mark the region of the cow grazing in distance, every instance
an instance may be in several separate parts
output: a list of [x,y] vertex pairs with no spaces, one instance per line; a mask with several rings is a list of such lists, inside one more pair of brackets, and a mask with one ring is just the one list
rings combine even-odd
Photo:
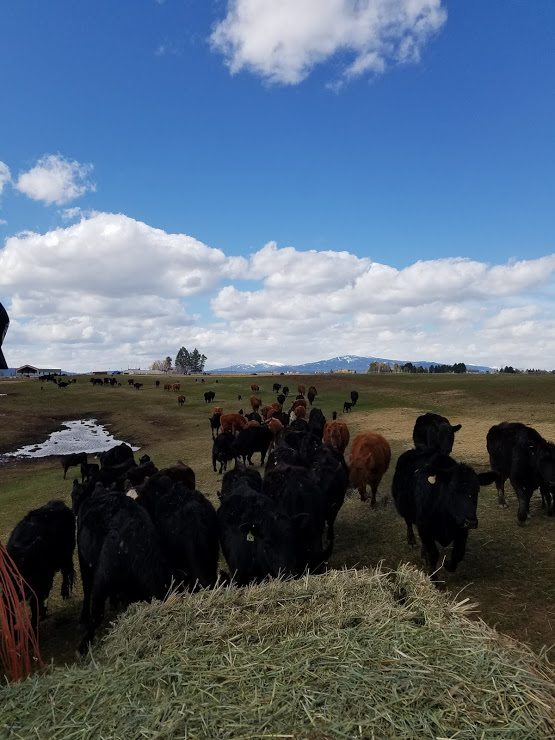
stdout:
[[172,385],[172,389],[175,393],[176,392],[180,391],[180,383],[175,383]]
[[186,399],[184,395],[179,395],[177,399],[179,405],[182,406],[184,405]]
[[431,578],[435,581],[439,553],[436,542],[445,547],[453,542],[451,557],[445,564],[446,570],[453,572],[464,557],[469,529],[478,527],[477,510],[478,494],[481,485],[488,485],[495,480],[495,472],[477,474],[470,466],[457,462],[450,457],[430,448],[419,447],[403,453],[398,459],[392,485],[392,495],[398,512],[405,520],[407,528],[407,542],[413,547],[416,543],[413,528],[415,524],[422,544],[422,556],[429,568]]
[[259,387],[258,385],[253,383],[250,387],[252,392],[255,393],[256,393],[259,391]]
[[353,405],[353,404],[354,403],[345,401],[343,407],[343,413],[351,412]]
[[204,397],[205,403],[211,403],[214,399],[216,395],[214,391],[208,391],[204,393]]
[[138,390],[143,387],[143,384],[138,382],[137,381],[134,385],[135,389]]
[[273,386],[273,390],[275,393],[279,393],[279,391],[281,388],[281,384],[279,383],[274,383]]
[[452,450],[454,442],[454,435],[461,428],[460,424],[453,426],[446,417],[433,413],[429,412],[418,417],[416,420],[413,432],[413,440],[415,447],[425,447],[434,449],[444,454],[449,455]]
[[487,446],[492,470],[496,472],[496,483],[499,506],[506,508],[504,485],[508,478],[518,498],[518,509],[517,520],[520,525],[525,523],[529,515],[529,504],[533,492],[539,488],[542,498],[542,507],[546,506],[548,515],[553,516],[553,499],[555,495],[555,445],[547,441],[533,428],[517,422],[503,422],[490,428],[487,434]]
[[55,572],[62,571],[61,597],[67,600],[73,587],[74,577],[73,554],[75,547],[75,519],[71,510],[60,500],[52,500],[43,506],[28,513],[14,528],[8,541],[6,549],[26,583],[25,595],[30,604],[33,629],[37,630],[38,620],[46,616],[46,603],[52,586]]
[[156,380],[155,383],[156,388],[160,387],[160,381],[158,380]]
[[371,501],[372,508],[376,505],[376,494],[382,478],[389,466],[391,455],[390,445],[382,435],[372,432],[366,432],[356,436],[352,445],[349,459],[350,463],[350,481],[353,488],[357,489],[362,501],[366,501],[368,497],[366,489],[369,484],[372,492]]
[[328,442],[342,453],[344,453],[347,446],[348,446],[350,435],[347,425],[343,422],[334,421],[325,424],[322,438],[324,443]]
[[353,406],[356,406],[357,403],[359,398],[359,395],[357,391],[351,391],[350,394],[351,401]]
[[248,480],[240,479],[222,499],[217,513],[222,550],[229,567],[231,576],[238,586],[244,586],[250,583],[259,583],[268,577],[289,576],[295,574],[296,562],[296,550],[293,525],[290,519],[281,509],[278,503],[266,495],[251,487]]
[[83,463],[87,464],[87,455],[86,451],[81,453],[73,453],[66,455],[60,457],[60,462],[62,466],[64,471],[63,478],[66,479],[67,470],[71,467],[77,466],[81,466]]

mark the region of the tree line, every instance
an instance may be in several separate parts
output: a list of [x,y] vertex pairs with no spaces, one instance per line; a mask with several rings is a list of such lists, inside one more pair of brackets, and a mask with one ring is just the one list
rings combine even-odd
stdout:
[[184,347],[181,347],[177,353],[174,364],[170,355],[163,360],[155,360],[150,367],[151,370],[158,370],[164,372],[175,372],[180,374],[199,373],[203,372],[207,360],[207,356],[199,351],[196,347],[191,352]]

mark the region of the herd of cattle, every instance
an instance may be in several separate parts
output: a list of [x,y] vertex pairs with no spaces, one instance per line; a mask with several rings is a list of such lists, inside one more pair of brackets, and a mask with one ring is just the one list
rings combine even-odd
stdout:
[[[222,474],[218,509],[197,489],[194,470],[181,462],[160,471],[146,454],[137,463],[130,447],[123,443],[99,455],[98,463],[89,463],[85,452],[61,458],[65,478],[69,467],[80,466],[81,479],[73,482],[71,509],[58,499],[28,513],[14,528],[6,547],[28,585],[33,624],[46,615],[46,604],[56,572],[62,571],[61,597],[68,598],[74,582],[73,552],[77,548],[84,597],[80,621],[85,627],[79,650],[86,650],[103,619],[106,599],[114,606],[165,596],[172,587],[191,590],[213,587],[219,578],[231,579],[239,586],[281,574],[291,577],[322,571],[333,551],[335,521],[350,485],[374,507],[379,484],[390,463],[391,449],[383,435],[367,431],[354,437],[347,465],[344,455],[350,437],[347,425],[335,417],[328,423],[320,409],[312,407],[308,416],[303,386],[288,412],[283,410],[289,389],[277,387],[277,402],[263,407],[255,394],[250,397],[252,413],[226,414],[217,406],[210,418],[213,468]],[[555,446],[525,424],[504,422],[489,429],[487,442],[491,471],[478,474],[469,466],[450,457],[456,432],[461,428],[433,412],[417,417],[413,432],[414,447],[398,457],[392,483],[392,495],[397,511],[406,521],[408,543],[414,547],[416,526],[431,579],[435,581],[439,555],[438,546],[454,545],[444,567],[453,572],[464,556],[469,530],[476,527],[479,486],[497,483],[499,505],[505,507],[504,484],[509,479],[519,500],[518,522],[523,525],[528,518],[530,497],[538,488],[548,514],[552,516],[555,487]],[[230,572],[218,574],[220,547]],[[260,453],[263,475],[253,467],[253,454]],[[313,386],[307,395],[311,406],[317,394]],[[349,404],[356,405],[358,394],[353,390]],[[226,470],[229,461],[235,460],[234,468]],[[253,383],[253,395],[260,389]]]

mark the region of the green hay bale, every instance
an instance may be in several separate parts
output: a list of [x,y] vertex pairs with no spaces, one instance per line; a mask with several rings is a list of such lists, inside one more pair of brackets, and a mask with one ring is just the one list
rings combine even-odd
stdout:
[[64,739],[201,738],[218,739],[290,738],[296,740],[382,740],[388,738],[441,738],[518,740],[555,737],[554,673],[546,658],[488,628],[483,622],[467,618],[472,605],[455,602],[437,591],[419,571],[405,565],[396,572],[365,570],[335,571],[290,582],[276,581],[243,589],[223,588],[132,607],[123,615],[95,653],[79,665],[53,670],[1,690],[0,729],[1,737]]

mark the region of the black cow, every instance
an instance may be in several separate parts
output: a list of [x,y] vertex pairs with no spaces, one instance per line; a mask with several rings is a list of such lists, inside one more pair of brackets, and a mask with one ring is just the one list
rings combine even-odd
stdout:
[[268,450],[273,440],[273,435],[271,430],[266,426],[248,426],[240,431],[234,441],[233,448],[234,458],[242,457],[244,464],[247,460],[249,465],[253,465],[252,456],[255,452],[260,452],[261,456],[261,465],[264,465],[265,458]]
[[130,446],[123,442],[99,454],[99,458],[101,467],[111,467],[117,465],[130,459],[134,459],[133,451]]
[[450,454],[452,450],[454,442],[454,435],[461,428],[460,424],[453,426],[446,417],[433,413],[429,412],[418,417],[415,423],[413,434],[413,440],[415,447],[426,447],[434,449],[446,455]]
[[349,412],[351,412],[353,405],[353,404],[354,403],[345,401],[343,407],[343,411],[344,413]]
[[354,407],[357,403],[359,398],[359,395],[357,391],[351,391],[350,394],[351,401]]
[[184,586],[189,590],[212,587],[216,583],[219,552],[218,522],[214,507],[201,492],[189,489],[180,482],[173,482],[169,477],[158,478],[156,490],[153,485],[139,489],[137,501],[146,508],[152,519],[160,536],[163,550],[170,567],[174,573],[180,572],[184,574]]
[[519,505],[517,517],[519,524],[524,524],[529,515],[529,502],[534,491],[539,488],[542,498],[542,507],[547,506],[547,514],[553,516],[553,498],[555,494],[555,445],[547,441],[534,429],[521,423],[504,422],[490,428],[487,435],[487,448],[490,459],[490,465],[497,475],[496,484],[500,506],[506,508],[504,489],[505,482],[508,477],[518,498]]
[[326,502],[310,471],[302,467],[281,464],[265,472],[263,484],[263,492],[278,502],[283,512],[292,520],[295,534],[296,574],[300,575],[307,571],[320,572],[333,548],[331,544],[325,550],[322,543],[326,514]]
[[240,586],[262,581],[269,576],[274,577],[281,575],[288,576],[294,574],[296,566],[294,532],[291,520],[281,511],[278,503],[262,493],[251,488],[245,479],[238,481],[231,491],[223,497],[217,513],[222,550],[234,580]]
[[308,431],[310,432],[321,441],[323,437],[324,428],[326,423],[326,419],[321,410],[317,408],[312,408],[310,412],[308,423]]
[[74,483],[72,498],[78,521],[77,543],[84,597],[80,623],[86,624],[86,632],[79,646],[82,653],[92,641],[96,630],[103,620],[106,597],[113,603],[121,602],[125,606],[137,601],[148,600],[154,597],[162,599],[171,585],[171,575],[164,558],[158,533],[147,511],[131,498],[121,494],[97,488],[92,495],[85,496]]
[[216,395],[214,391],[208,391],[204,393],[204,395],[205,403],[209,403],[213,401],[214,400]]
[[80,471],[81,469],[81,482],[83,483],[90,480],[96,476],[99,472],[100,468],[98,464],[94,463],[88,464],[90,463],[81,463]]
[[326,503],[325,515],[328,527],[327,532],[328,541],[334,541],[334,523],[338,513],[344,501],[346,492],[349,485],[349,469],[341,452],[329,443],[325,443],[315,450],[311,468],[314,479]]
[[250,421],[256,421],[260,424],[261,424],[263,420],[261,415],[254,411],[246,415],[245,418]]
[[[215,412],[209,419],[209,423],[210,421],[212,439],[214,440],[218,435],[220,426],[220,421],[222,414],[221,412]],[[214,436],[214,430],[216,433]]]
[[[46,603],[52,586],[55,573],[60,570],[62,574],[61,597],[67,600],[73,587],[74,577],[73,554],[75,547],[75,520],[72,511],[60,500],[52,500],[43,506],[28,513],[15,527],[8,541],[6,548],[26,583],[25,595],[30,604],[33,628],[37,630],[38,620],[46,616]],[[34,597],[29,588],[35,593]]]
[[457,462],[450,457],[435,450],[423,447],[406,451],[399,457],[392,484],[392,493],[398,513],[405,519],[407,530],[407,541],[413,547],[416,543],[413,528],[415,523],[422,543],[422,556],[429,568],[431,578],[435,581],[439,553],[436,542],[445,547],[453,542],[451,557],[444,565],[449,572],[455,571],[459,562],[464,558],[469,529],[478,527],[477,510],[478,494],[481,485],[489,485],[497,478],[493,471],[478,474],[468,465]]
[[159,472],[158,469],[151,460],[149,460],[137,466],[132,466],[125,472],[125,478],[134,486],[144,483],[145,479],[154,475]]
[[313,392],[309,391],[307,394],[307,398],[308,400],[310,405],[312,406],[316,396],[315,395]]
[[68,387],[69,383],[64,381],[60,381],[58,384],[58,388],[61,389]]
[[290,430],[308,432],[309,426],[307,421],[303,418],[295,418],[289,425]]
[[273,390],[275,393],[279,393],[279,391],[281,388],[281,384],[279,383],[274,383],[273,386]]
[[271,470],[281,464],[310,468],[311,460],[307,458],[298,450],[288,446],[280,446],[275,447],[269,455],[265,467],[265,471]]
[[143,384],[138,382],[136,382],[133,384],[135,389],[138,390],[143,387]]
[[289,387],[287,386],[283,386],[282,391],[282,392],[286,397],[289,393]]
[[64,470],[63,478],[66,479],[67,470],[71,467],[77,466],[81,466],[83,463],[87,464],[87,455],[86,451],[81,453],[74,453],[66,455],[60,457],[60,462]]
[[296,450],[308,461],[312,461],[316,450],[321,444],[320,440],[308,431],[299,431],[289,428],[283,432],[279,442],[279,446],[291,447]]
[[280,411],[279,412],[275,412],[272,416],[272,418],[276,419],[285,427],[289,425],[289,416],[286,412]]
[[142,488],[148,488],[154,491],[158,489],[160,478],[168,478],[174,483],[180,482],[190,490],[196,490],[196,476],[194,470],[189,466],[178,460],[176,464],[162,469],[150,477],[137,490],[139,495]]
[[216,472],[216,466],[218,462],[220,465],[219,474],[226,470],[228,461],[229,461],[235,458],[234,442],[235,438],[232,432],[224,432],[217,437],[213,442],[212,457],[213,470]]
[[283,406],[284,405],[286,400],[286,396],[282,393],[278,395],[276,399],[278,403]]
[[250,488],[258,492],[262,492],[262,476],[258,471],[248,467],[239,461],[235,467],[224,474],[222,479],[221,490],[217,495],[220,499],[229,494],[236,488],[240,480],[246,479]]

